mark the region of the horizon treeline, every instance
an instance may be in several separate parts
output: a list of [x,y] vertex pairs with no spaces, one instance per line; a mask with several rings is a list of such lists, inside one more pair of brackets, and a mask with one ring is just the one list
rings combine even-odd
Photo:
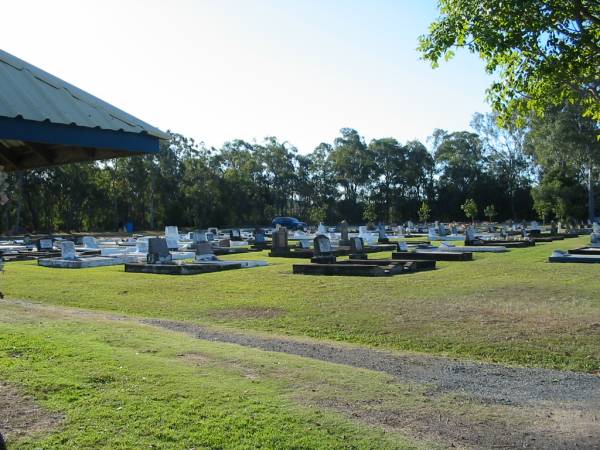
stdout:
[[309,154],[301,154],[288,142],[269,137],[259,144],[234,139],[216,150],[174,132],[157,154],[92,163],[75,164],[8,174],[9,203],[0,208],[1,232],[114,231],[131,221],[137,230],[162,228],[166,225],[197,228],[268,225],[275,215],[293,216],[310,223],[338,223],[343,219],[355,224],[369,222],[401,223],[419,218],[419,210],[426,202],[431,220],[466,220],[461,205],[472,199],[477,206],[476,220],[487,218],[483,210],[495,212],[494,220],[582,220],[593,216],[598,163],[600,159],[597,123],[583,118],[575,107],[563,107],[520,126],[513,124],[499,128],[495,114],[475,114],[471,125],[474,131],[452,132],[436,129],[428,140],[430,149],[417,140],[402,143],[393,138],[385,137],[366,142],[357,130],[344,127],[333,143],[322,143]]

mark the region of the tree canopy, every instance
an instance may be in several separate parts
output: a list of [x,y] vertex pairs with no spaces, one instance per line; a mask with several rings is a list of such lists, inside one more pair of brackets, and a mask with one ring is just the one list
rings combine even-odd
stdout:
[[494,109],[502,113],[504,119],[517,116],[524,119],[532,111],[542,114],[550,108],[569,104],[580,104],[582,115],[600,121],[600,3],[596,0],[530,0],[514,1],[492,0],[439,0],[440,17],[431,24],[428,34],[420,37],[419,49],[426,60],[437,66],[440,60],[453,58],[455,48],[465,48],[481,57],[485,62],[487,72],[498,75],[498,81],[493,83],[487,92]]

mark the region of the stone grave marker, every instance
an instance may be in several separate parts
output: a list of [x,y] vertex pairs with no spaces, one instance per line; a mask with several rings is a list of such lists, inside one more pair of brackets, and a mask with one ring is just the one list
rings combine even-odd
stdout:
[[36,242],[36,247],[38,251],[44,251],[53,250],[53,241],[54,240],[50,239],[45,238],[47,239],[38,239]]
[[592,247],[600,247],[600,226],[599,224],[595,222],[592,227],[592,230],[590,242]]
[[84,236],[82,239],[82,243],[85,248],[90,249],[99,249],[99,246],[96,239],[94,237],[90,236]]
[[193,244],[196,244],[201,242],[205,242],[207,241],[206,237],[206,233],[204,233],[200,231],[195,231],[191,233],[190,238],[191,239]]
[[311,259],[312,263],[326,264],[335,263],[337,258],[332,254],[332,249],[330,240],[327,236],[321,235],[317,235],[314,240],[314,255]]
[[66,240],[61,242],[61,258],[65,260],[73,260],[77,259],[76,251],[74,242]]
[[150,238],[148,241],[148,245],[147,264],[163,264],[172,262],[172,256],[169,250],[166,239],[160,238]]
[[465,231],[465,244],[469,244],[475,241],[475,230],[472,226],[468,225]]
[[321,222],[318,226],[317,233],[319,235],[326,235],[328,231],[326,226]]
[[387,243],[389,242],[389,238],[387,236],[385,226],[383,223],[379,223],[377,228],[378,232],[378,242],[381,243]]
[[217,259],[216,258],[211,244],[207,242],[202,242],[195,244],[195,261],[205,261]]
[[349,256],[350,259],[367,259],[367,255],[366,253],[363,239],[359,237],[354,237],[350,239],[350,246],[351,248]]
[[279,227],[272,236],[272,251],[275,253],[284,253],[289,251],[288,242],[288,237],[287,228],[283,227]]
[[264,244],[266,241],[265,235],[265,231],[264,230],[260,228],[256,228],[253,232],[254,240],[255,238],[255,243],[260,244]]
[[349,237],[348,222],[345,220],[343,220],[340,225],[340,232],[341,236],[339,245],[345,246],[349,245]]

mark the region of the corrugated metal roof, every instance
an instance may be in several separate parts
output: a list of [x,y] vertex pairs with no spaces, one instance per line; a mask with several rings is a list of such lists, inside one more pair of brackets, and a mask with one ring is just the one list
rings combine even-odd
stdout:
[[170,137],[158,129],[72,85],[0,49],[0,116],[11,118],[20,117],[27,120],[79,126],[109,130],[148,134],[163,139]]

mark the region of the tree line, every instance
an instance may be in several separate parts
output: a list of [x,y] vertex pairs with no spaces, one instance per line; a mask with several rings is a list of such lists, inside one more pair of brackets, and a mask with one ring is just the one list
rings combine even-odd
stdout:
[[92,163],[83,163],[7,174],[8,203],[1,207],[0,224],[3,232],[99,231],[120,229],[125,223],[132,222],[136,229],[158,229],[168,224],[190,227],[266,225],[277,215],[291,215],[311,223],[337,223],[343,219],[356,223],[383,221],[389,223],[419,220],[425,210],[428,217],[446,221],[465,220],[464,204],[468,200],[479,206],[473,213],[475,219],[482,219],[490,213],[498,219],[583,220],[593,208],[600,152],[597,122],[584,118],[575,106],[564,106],[519,126],[505,122],[501,128],[496,114],[474,114],[472,130],[452,132],[436,129],[429,139],[430,150],[420,141],[401,142],[391,137],[375,139],[368,142],[354,129],[344,128],[332,143],[322,143],[309,154],[301,154],[289,143],[270,136],[259,144],[234,139],[216,150],[174,132],[157,154]]

